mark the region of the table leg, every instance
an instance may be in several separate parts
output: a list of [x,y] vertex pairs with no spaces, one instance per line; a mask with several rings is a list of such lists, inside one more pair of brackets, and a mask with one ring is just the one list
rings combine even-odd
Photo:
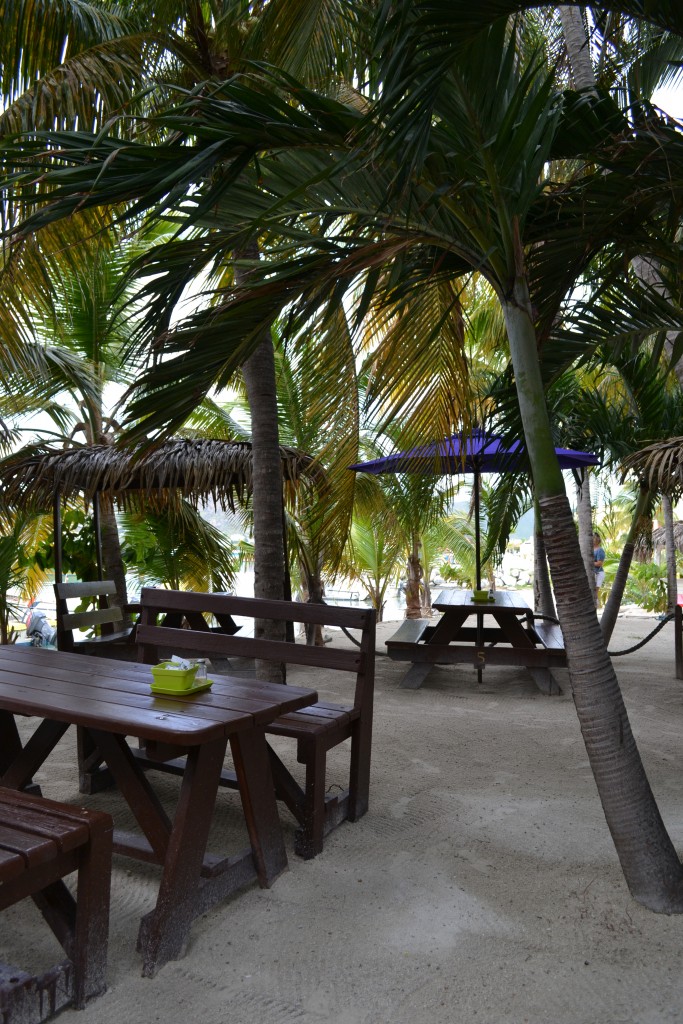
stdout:
[[[516,615],[496,608],[493,613],[508,641],[514,648],[536,649],[536,645]],[[538,688],[541,692],[547,695],[560,694],[561,690],[554,678],[549,668],[541,666],[535,667],[530,664],[527,668]],[[533,624],[533,616],[530,612],[526,617],[527,624]]]
[[262,888],[269,888],[287,867],[287,858],[283,835],[277,808],[277,804],[264,729],[254,729],[236,734],[229,739],[242,803],[259,882]]
[[192,921],[199,911],[198,900],[201,867],[206,849],[227,742],[224,738],[189,749],[180,795],[169,839],[156,906],[153,912],[142,919],[138,939],[138,947],[143,957],[143,976],[151,977],[168,961],[183,955]]
[[[69,723],[59,722],[47,719],[42,721],[22,749],[12,714],[3,711],[0,715],[0,748],[2,760],[5,765],[4,771],[0,773],[0,781],[5,787],[40,794],[40,788],[31,782],[34,774],[42,765],[69,727]],[[13,731],[4,720],[8,715],[12,720]]]
[[0,711],[0,776],[4,773],[16,757],[21,752],[22,746],[14,716],[11,712],[5,711]]
[[432,644],[447,644],[457,639],[458,632],[462,627],[470,614],[470,609],[455,606],[455,607],[444,609],[441,619],[437,622],[429,639],[428,643]]
[[171,827],[171,823],[149,781],[128,747],[125,737],[92,729],[91,733],[100,752],[112,774],[118,787],[148,840],[157,862],[163,864],[167,856]]
[[416,689],[420,687],[428,675],[434,667],[434,664],[430,662],[413,662],[403,677],[400,682],[400,688]]

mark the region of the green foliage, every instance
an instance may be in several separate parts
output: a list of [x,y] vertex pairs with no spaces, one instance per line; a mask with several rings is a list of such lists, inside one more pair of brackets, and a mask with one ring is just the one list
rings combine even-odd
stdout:
[[381,621],[388,586],[396,582],[402,563],[403,548],[400,533],[386,529],[377,529],[377,519],[372,516],[357,516],[354,520],[341,568],[344,574],[351,580],[357,580],[364,588]]
[[[97,580],[97,564],[95,532],[92,511],[85,510],[81,507],[68,507],[62,510],[62,550],[63,570],[64,574],[72,574],[80,581]],[[55,569],[55,550],[54,537],[51,531],[49,536],[45,537],[35,551],[35,562],[45,572]]]
[[444,581],[456,583],[461,586],[472,586],[472,577],[471,573],[458,564],[453,564],[445,559],[440,565],[438,571],[439,575]]
[[210,591],[230,590],[234,582],[236,563],[229,540],[217,529],[203,520],[199,513],[186,502],[182,502],[162,513],[126,513],[121,517],[124,529],[122,552],[124,561],[137,575],[141,585]]
[[625,598],[627,602],[634,603],[648,612],[667,612],[667,588],[666,569],[665,565],[660,566],[654,563],[632,563],[625,591]]
[[12,642],[17,638],[10,628],[11,620],[19,617],[20,607],[14,595],[25,598],[32,594],[42,581],[43,575],[37,566],[34,554],[36,540],[41,536],[41,517],[21,513],[17,513],[10,519],[4,519],[0,526],[2,532],[0,536],[0,641],[4,644]]

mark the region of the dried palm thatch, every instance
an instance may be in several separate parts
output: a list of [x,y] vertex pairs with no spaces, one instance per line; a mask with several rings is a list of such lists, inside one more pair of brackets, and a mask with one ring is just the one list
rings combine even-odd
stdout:
[[[657,552],[664,549],[666,544],[664,526],[653,530],[652,537],[653,549]],[[677,521],[673,523],[674,542],[675,548],[677,552],[683,552],[683,522]]]
[[[180,496],[195,506],[209,499],[224,510],[235,511],[235,502],[243,503],[251,492],[252,480],[251,443],[206,439],[171,438],[146,453],[105,444],[73,446],[65,450],[38,443],[0,462],[0,488],[2,504],[7,508],[22,508],[36,511],[50,509],[57,495],[65,499],[82,494],[87,504],[98,494],[122,508],[143,506],[158,510]],[[322,470],[311,456],[292,448],[281,446],[283,477],[286,485],[294,483],[303,476],[316,478]]]
[[662,441],[656,442],[626,458],[623,463],[623,469],[635,471],[648,485],[651,490],[666,494],[674,501],[678,500],[683,492],[683,437],[675,437]]

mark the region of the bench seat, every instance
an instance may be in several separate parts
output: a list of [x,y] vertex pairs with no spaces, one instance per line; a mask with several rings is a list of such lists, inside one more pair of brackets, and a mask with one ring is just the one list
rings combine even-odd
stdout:
[[[89,999],[102,993],[105,989],[113,825],[109,815],[59,803],[0,787],[0,911],[31,896],[69,958],[38,978],[8,965],[0,965],[0,1019],[6,1024],[38,1024],[68,1004],[81,1009]],[[78,872],[77,900],[73,898],[62,879],[74,871]]]
[[426,635],[429,629],[434,629],[434,623],[428,619],[405,619],[391,637],[386,640],[386,644],[390,657],[393,651],[399,651],[405,647],[409,647],[427,638]]
[[533,626],[533,630],[539,642],[548,650],[552,650],[564,652],[565,646],[561,628],[559,624],[541,620],[535,620]]

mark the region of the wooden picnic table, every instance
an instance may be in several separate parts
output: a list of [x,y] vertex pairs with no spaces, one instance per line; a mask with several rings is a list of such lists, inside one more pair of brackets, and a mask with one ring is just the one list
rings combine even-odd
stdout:
[[[512,591],[493,591],[488,601],[475,601],[471,590],[454,589],[442,591],[433,602],[433,607],[443,613],[435,622],[428,619],[406,620],[386,643],[389,656],[395,660],[404,660],[412,663],[400,685],[405,688],[419,688],[434,664],[471,663],[477,668],[481,682],[481,671],[488,665],[526,666],[539,688],[546,694],[562,692],[551,674],[552,667],[566,666],[566,654],[560,626],[555,623],[538,618],[519,593]],[[473,618],[475,625],[467,625],[467,620]]]
[[[287,860],[263,727],[281,715],[315,703],[318,694],[313,690],[214,675],[212,689],[192,696],[155,696],[150,689],[150,666],[37,648],[21,648],[12,645],[0,647],[0,784],[11,789],[30,787],[33,777],[72,724],[89,730],[144,835],[115,832],[114,851],[163,866],[156,908],[141,920],[138,943],[143,959],[143,975],[152,976],[164,963],[182,955],[192,920],[241,886],[257,878],[262,887],[269,887],[286,867]],[[250,840],[250,848],[230,857],[207,854],[206,848],[221,770],[229,741]],[[125,737],[144,739],[148,757],[166,758],[188,755],[174,818],[169,818]],[[23,745],[14,716],[31,716],[43,720]]]

